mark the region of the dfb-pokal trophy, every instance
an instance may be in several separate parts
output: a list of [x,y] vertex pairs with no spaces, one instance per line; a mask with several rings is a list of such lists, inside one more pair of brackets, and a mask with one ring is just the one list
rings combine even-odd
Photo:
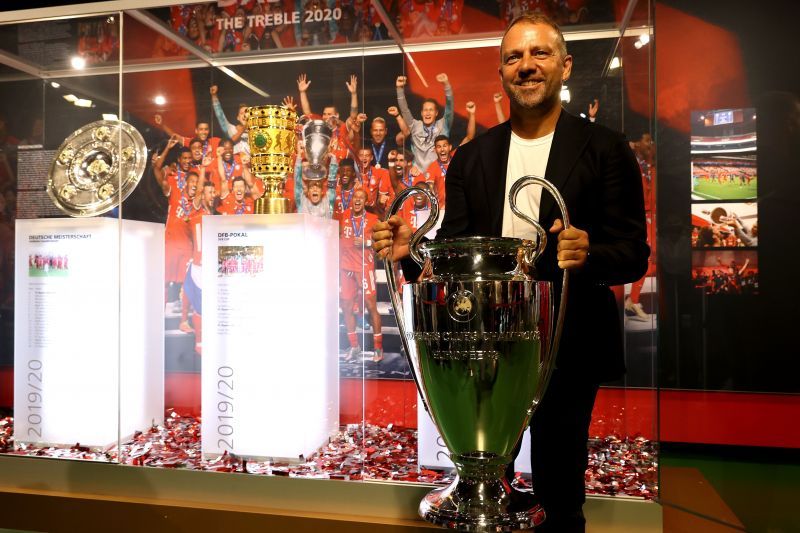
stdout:
[[283,192],[286,177],[293,170],[296,141],[296,131],[297,115],[295,111],[280,105],[248,107],[246,116],[252,173],[264,183],[264,194],[255,201],[255,214],[278,214],[290,212],[290,200],[284,197]]
[[420,502],[419,513],[426,520],[447,528],[475,532],[503,531],[534,528],[547,519],[534,494],[515,490],[503,476],[514,449],[544,393],[551,374],[563,323],[568,277],[564,270],[558,318],[554,326],[553,282],[538,280],[534,265],[546,247],[546,232],[539,223],[516,208],[516,196],[523,187],[536,183],[553,195],[561,211],[565,227],[570,227],[564,200],[552,184],[539,177],[525,176],[514,183],[508,196],[513,213],[535,227],[538,241],[499,237],[462,237],[420,242],[438,219],[438,201],[427,190],[415,186],[401,191],[392,204],[386,218],[396,214],[405,198],[414,194],[426,194],[432,209],[428,221],[413,234],[409,245],[411,258],[421,266],[427,278],[405,285],[401,300],[390,255],[386,260],[386,271],[392,300],[405,351],[422,401],[445,442],[458,474],[451,485],[433,490]]

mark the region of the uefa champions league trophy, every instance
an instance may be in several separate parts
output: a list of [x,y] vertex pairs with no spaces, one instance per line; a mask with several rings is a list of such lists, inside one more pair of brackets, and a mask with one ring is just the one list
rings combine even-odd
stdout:
[[513,489],[503,476],[513,451],[543,395],[553,369],[564,315],[568,277],[565,269],[558,317],[553,334],[553,282],[537,280],[534,265],[546,247],[546,231],[534,220],[517,209],[516,196],[527,185],[538,184],[553,195],[561,211],[565,227],[570,227],[563,199],[553,185],[540,177],[526,176],[515,182],[508,196],[513,213],[534,226],[539,237],[537,242],[514,238],[468,237],[419,242],[438,219],[438,201],[426,190],[415,186],[401,191],[391,205],[386,219],[396,213],[405,199],[412,194],[426,194],[431,206],[431,217],[412,236],[409,247],[412,259],[422,266],[425,262],[433,273],[426,280],[405,284],[402,303],[390,257],[385,263],[390,293],[407,358],[423,403],[444,440],[458,475],[451,485],[430,491],[420,503],[419,514],[426,520],[446,528],[475,532],[504,531],[533,528],[545,520],[545,512],[533,494]]
[[264,194],[255,201],[255,214],[277,214],[290,212],[290,200],[282,195],[286,177],[293,168],[296,143],[295,129],[297,120],[296,112],[284,106],[274,105],[247,107],[246,116],[249,148],[250,148],[252,173],[264,183]]
[[311,119],[305,116],[300,119],[302,126],[302,140],[309,166],[304,171],[305,178],[311,180],[328,179],[328,172],[327,168],[324,164],[324,160],[328,153],[333,130],[326,122],[320,119]]

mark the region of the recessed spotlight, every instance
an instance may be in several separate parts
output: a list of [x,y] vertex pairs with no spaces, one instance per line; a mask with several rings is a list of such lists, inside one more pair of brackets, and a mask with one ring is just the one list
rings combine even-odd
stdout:
[[580,117],[583,118],[587,118],[585,113],[580,113]]
[[621,66],[621,62],[619,57],[615,56],[616,57],[613,57],[609,65],[609,69],[613,70],[618,68]]
[[561,101],[569,103],[571,99],[571,95],[569,90],[566,85],[562,86],[562,87],[560,95]]
[[639,36],[639,42],[643,45],[647,45],[650,41],[650,37],[648,33],[644,33]]
[[154,97],[154,103],[157,105],[162,105],[166,104],[166,98],[162,95],[158,95]]
[[79,70],[84,69],[86,65],[86,61],[83,57],[77,56],[73,56],[71,59],[71,64],[72,68]]
[[105,113],[101,115],[104,120],[113,121],[117,121],[119,120],[116,114],[111,114]]
[[85,107],[87,108],[92,107],[92,101],[89,99],[77,99],[73,104],[79,107]]
[[50,83],[50,84],[52,88],[56,88],[56,89],[60,87],[60,84],[57,82],[54,81]]
[[79,99],[73,94],[66,94],[68,95],[63,95],[63,98],[68,101],[68,102],[73,103]]

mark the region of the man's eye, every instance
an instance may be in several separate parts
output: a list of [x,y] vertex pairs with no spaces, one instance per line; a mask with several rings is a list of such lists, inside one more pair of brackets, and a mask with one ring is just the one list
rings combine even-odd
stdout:
[[534,57],[537,59],[546,59],[550,57],[551,55],[550,53],[542,50],[539,50],[534,53]]
[[508,64],[512,64],[518,61],[519,57],[518,55],[511,55],[507,57],[505,63]]

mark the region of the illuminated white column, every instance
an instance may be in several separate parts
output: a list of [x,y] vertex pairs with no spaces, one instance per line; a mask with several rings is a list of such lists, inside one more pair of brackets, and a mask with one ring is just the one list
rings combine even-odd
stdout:
[[338,228],[335,222],[301,214],[271,215],[208,216],[203,219],[203,263],[202,450],[205,455],[217,455],[226,451],[247,456],[295,459],[312,453],[338,429]]
[[14,409],[16,442],[105,447],[163,420],[163,225],[107,218],[18,220],[16,224]]

